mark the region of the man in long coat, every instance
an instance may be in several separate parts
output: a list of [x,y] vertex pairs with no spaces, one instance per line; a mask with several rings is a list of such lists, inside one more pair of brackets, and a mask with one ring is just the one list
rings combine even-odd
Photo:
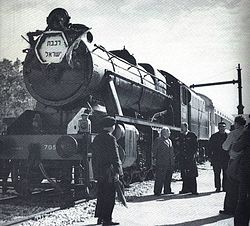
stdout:
[[154,187],[154,194],[158,196],[161,195],[162,189],[164,186],[164,191],[163,189],[164,194],[173,194],[173,192],[171,192],[171,184],[172,174],[174,166],[174,152],[172,142],[169,137],[171,133],[168,127],[166,127],[161,130],[161,136],[156,138],[153,144],[153,148],[152,149],[155,161],[156,161],[156,175]]
[[182,123],[180,136],[176,138],[177,152],[177,159],[178,159],[181,172],[182,182],[183,180],[182,190],[178,193],[182,194],[191,192],[193,194],[197,195],[197,186],[196,177],[198,176],[198,172],[196,164],[195,155],[197,151],[198,146],[197,137],[194,133],[188,130],[188,124],[186,123]]
[[244,126],[246,122],[245,118],[242,116],[236,116],[234,120],[234,127],[235,129],[229,133],[227,138],[223,144],[222,143],[222,148],[227,151],[229,152],[230,159],[229,160],[227,171],[227,186],[226,193],[224,201],[224,209],[219,211],[220,213],[221,214],[234,215],[236,208],[238,200],[239,188],[239,181],[238,168],[240,164],[240,160],[242,152],[242,150],[234,150],[234,144],[237,142],[244,130]]
[[233,146],[233,149],[237,152],[241,152],[242,150],[242,155],[241,157],[239,171],[239,193],[237,205],[234,218],[234,225],[237,226],[249,226],[250,224],[250,124],[249,122],[246,128],[240,137],[237,141]]
[[116,139],[112,134],[115,128],[115,118],[107,116],[102,121],[103,131],[96,136],[91,146],[93,153],[93,168],[94,176],[97,180],[97,201],[95,213],[95,217],[99,217],[98,218],[97,224],[110,225],[118,225],[119,223],[112,221],[112,214],[115,203],[115,182],[119,181],[119,176],[122,176],[123,174],[120,157],[119,158],[118,145]]
[[221,188],[221,176],[220,178],[221,170],[223,175],[222,180],[222,187],[223,191],[226,191],[226,172],[228,164],[229,159],[229,155],[228,152],[223,149],[222,146],[227,137],[227,132],[226,134],[225,129],[226,125],[225,122],[219,122],[218,125],[218,129],[219,131],[213,134],[210,139],[208,145],[208,154],[211,160],[211,163],[213,167],[214,175],[214,180],[215,184],[216,192],[220,192]]

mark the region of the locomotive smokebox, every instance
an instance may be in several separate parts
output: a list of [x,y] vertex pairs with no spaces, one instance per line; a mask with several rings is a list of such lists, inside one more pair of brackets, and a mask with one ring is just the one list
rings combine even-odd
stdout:
[[70,33],[59,31],[48,31],[43,33],[39,37],[34,48],[30,49],[26,57],[24,65],[24,78],[26,86],[31,95],[38,101],[46,105],[55,106],[63,106],[72,103],[88,94],[89,85],[91,80],[93,69],[92,58],[87,46],[82,39],[86,38],[86,42],[88,42],[89,32],[85,32],[80,38],[77,38]]

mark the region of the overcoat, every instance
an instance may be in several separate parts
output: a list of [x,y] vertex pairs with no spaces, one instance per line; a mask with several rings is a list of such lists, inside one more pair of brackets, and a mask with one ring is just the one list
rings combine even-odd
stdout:
[[156,160],[156,167],[163,167],[167,169],[168,170],[173,170],[174,166],[174,152],[172,144],[172,141],[169,139],[164,139],[163,137],[159,137],[157,138],[156,138],[153,144],[152,151]]
[[233,145],[233,149],[237,152],[241,152],[242,150],[242,153],[240,161],[240,168],[239,166],[240,173],[248,173],[246,174],[250,175],[250,122],[247,127],[242,134],[238,140]]
[[97,179],[101,178],[106,180],[110,174],[110,170],[112,170],[112,174],[117,173],[120,175],[123,175],[123,173],[121,161],[119,156],[118,145],[116,141],[116,138],[111,134],[104,130],[101,133],[96,136],[92,144],[91,145],[92,152],[93,168],[94,177]]
[[181,172],[181,176],[184,177],[196,177],[198,176],[198,172],[195,159],[195,155],[197,152],[198,144],[197,140],[197,136],[192,132],[188,131],[186,135],[182,133],[176,138],[177,152],[177,158]]
[[218,133],[213,134],[210,139],[208,143],[208,154],[211,159],[211,162],[213,166],[223,167],[224,166],[226,167],[228,163],[229,159],[229,155],[227,150],[226,152],[222,147],[222,143],[223,144],[227,137],[227,133],[222,133],[216,132]]
[[234,225],[238,226],[239,225],[249,225],[250,215],[250,122],[247,127],[239,139],[235,144],[234,142],[233,149],[237,152],[242,152],[240,160],[239,175],[239,193],[236,211],[235,212],[234,221]]
[[91,146],[92,152],[93,168],[94,178],[98,180],[97,187],[97,202],[95,212],[95,217],[107,221],[112,221],[112,214],[115,203],[115,185],[114,176],[117,172],[121,177],[123,174],[121,163],[118,150],[118,145],[114,136],[104,129],[101,133],[96,136]]

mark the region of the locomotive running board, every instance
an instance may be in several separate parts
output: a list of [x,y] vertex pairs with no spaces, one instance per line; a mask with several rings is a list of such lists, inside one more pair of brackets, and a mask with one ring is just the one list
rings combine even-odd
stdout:
[[178,127],[176,127],[168,125],[152,122],[147,121],[142,119],[136,119],[131,117],[125,116],[115,115],[115,119],[118,121],[130,124],[135,124],[147,126],[159,128],[161,128],[165,126],[170,127],[168,128],[174,131],[180,131],[182,130]]

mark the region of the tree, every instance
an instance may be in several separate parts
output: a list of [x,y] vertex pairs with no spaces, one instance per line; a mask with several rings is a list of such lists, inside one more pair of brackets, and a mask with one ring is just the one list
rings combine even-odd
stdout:
[[27,90],[24,83],[22,72],[22,64],[18,58],[14,63],[7,59],[3,59],[0,63],[0,118],[7,117],[16,117],[20,115],[25,110],[33,108],[34,104],[34,99],[30,95]]

